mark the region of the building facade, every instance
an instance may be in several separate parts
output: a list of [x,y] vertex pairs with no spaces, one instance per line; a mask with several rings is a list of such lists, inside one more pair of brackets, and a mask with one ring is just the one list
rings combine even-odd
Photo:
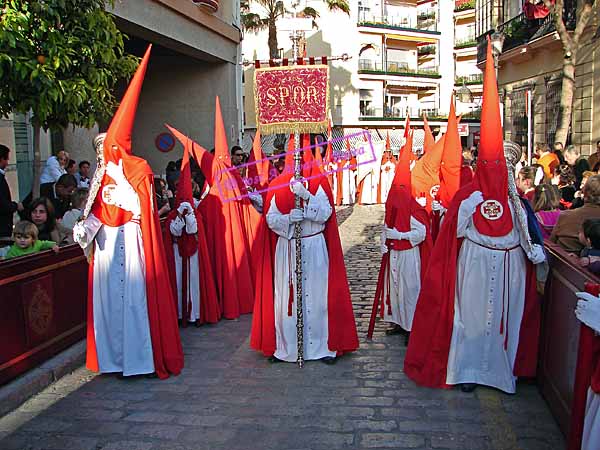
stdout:
[[[388,132],[399,147],[406,115],[410,116],[415,131],[415,147],[419,148],[423,143],[422,116],[426,115],[434,129],[444,127],[451,97],[455,88],[466,86],[473,95],[468,102],[457,104],[458,113],[463,113],[464,146],[472,145],[478,129],[478,110],[480,106],[481,76],[476,64],[475,15],[474,3],[456,3],[452,0],[350,0],[350,14],[328,11],[324,2],[307,0],[301,7],[308,6],[319,11],[318,28],[306,33],[306,56],[339,56],[345,53],[352,57],[349,61],[330,61],[332,118],[335,126],[350,133],[360,129],[371,129],[382,140]],[[268,59],[267,31],[256,33],[246,32],[242,44],[244,60]],[[244,74],[245,128],[251,136],[256,128],[252,79],[254,68],[248,65]],[[282,57],[291,57],[291,43],[288,30],[278,30],[278,43]],[[246,136],[244,141],[247,147],[251,139]]]
[[[125,2],[115,2],[112,12],[118,28],[128,36],[125,45],[129,53],[142,56],[148,44],[153,43],[153,48],[138,107],[133,136],[133,153],[147,159],[157,176],[164,173],[167,162],[182,158],[182,148],[178,144],[171,148],[160,144],[157,138],[166,131],[164,124],[169,123],[208,148],[213,148],[215,96],[219,96],[231,146],[238,143],[242,137],[241,70],[241,40],[239,0],[205,0],[208,6],[218,6],[216,11],[196,1],[186,0],[129,0]],[[8,178],[14,197],[23,198],[31,191],[33,150],[31,127],[27,116],[16,115],[0,120],[0,139],[14,149]],[[68,128],[61,132],[42,135],[42,161],[63,148],[76,160],[96,161],[91,139],[99,132],[107,129],[108,122],[90,129]],[[118,85],[115,95],[120,100],[128,83],[124,81]]]
[[[481,68],[487,63],[485,53],[486,38],[496,30],[499,37],[503,39],[502,50],[497,59],[499,91],[504,108],[504,123],[505,137],[518,143],[526,150],[532,150],[537,142],[553,145],[559,121],[562,80],[563,47],[555,27],[552,15],[539,18],[530,18],[523,12],[521,3],[514,0],[477,0],[478,64]],[[581,38],[576,67],[575,91],[570,131],[566,142],[575,146],[585,155],[595,152],[596,141],[600,139],[600,131],[592,125],[600,116],[600,99],[596,93],[600,85],[600,40],[594,37],[598,24],[597,14],[590,21]],[[566,0],[563,20],[568,30],[574,30],[577,19],[577,2]]]

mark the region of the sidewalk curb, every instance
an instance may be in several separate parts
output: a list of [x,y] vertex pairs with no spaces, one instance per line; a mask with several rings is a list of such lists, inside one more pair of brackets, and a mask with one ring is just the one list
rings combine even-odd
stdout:
[[28,400],[62,377],[78,368],[85,363],[86,341],[82,340],[56,355],[38,367],[17,378],[6,385],[0,387],[0,417],[5,415],[16,409]]

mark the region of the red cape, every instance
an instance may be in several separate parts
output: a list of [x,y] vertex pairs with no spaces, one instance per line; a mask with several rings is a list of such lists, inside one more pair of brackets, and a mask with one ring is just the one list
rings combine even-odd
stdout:
[[[416,307],[411,336],[404,363],[404,372],[419,385],[438,388],[449,387],[446,383],[448,357],[453,329],[455,292],[458,257],[462,240],[456,237],[459,204],[474,192],[474,186],[469,184],[457,192],[444,218],[440,232],[432,253]],[[537,356],[539,329],[541,311],[536,289],[535,268],[529,261],[527,267],[526,298],[519,338],[519,346],[515,361],[514,376],[535,376]]]
[[[202,216],[198,208],[195,213],[198,230],[196,237],[199,268],[200,286],[200,324],[218,322],[221,316],[214,280],[214,276],[209,256]],[[176,306],[178,297],[177,292],[177,284],[175,264],[175,257],[173,247],[173,240],[170,231],[170,223],[177,215],[177,210],[172,210],[167,217],[163,232],[166,256],[174,299]]]
[[[153,185],[153,174],[145,159],[123,154],[124,175],[139,196],[141,211],[140,223],[144,252],[146,291],[150,331],[153,351],[153,356],[156,374],[160,379],[168,378],[170,374],[178,375],[184,366],[183,355],[177,321],[177,315],[173,293],[168,275],[164,269],[166,262],[159,220],[154,204]],[[87,350],[86,367],[94,372],[99,370],[97,356],[93,316],[93,264],[91,262],[88,293]],[[108,226],[119,226],[110,223],[110,217],[99,217]],[[96,213],[100,213],[101,208],[95,208]]]
[[[329,256],[328,299],[328,347],[339,354],[356,350],[359,345],[346,271],[336,217],[335,208],[325,225],[324,234]],[[265,220],[257,239],[261,263],[258,268],[253,319],[250,343],[251,348],[261,352],[266,356],[272,356],[276,349],[274,302],[274,282],[275,248],[278,236],[268,228]],[[277,200],[278,207],[283,204],[293,204],[293,197],[289,188],[290,174],[285,172],[271,182],[264,208],[265,216],[268,211],[271,200],[276,193],[281,201]],[[309,191],[314,194],[320,185],[325,192],[333,208],[333,194],[325,176],[317,175],[309,181]],[[319,170],[315,167],[313,175],[317,174]]]
[[[600,394],[600,336],[596,336],[595,331],[583,324],[581,324],[578,355],[572,406],[571,423],[568,444],[568,450],[581,450],[582,439],[588,390],[591,386],[595,393]],[[586,283],[586,291],[597,296],[600,292],[600,285],[594,284]]]

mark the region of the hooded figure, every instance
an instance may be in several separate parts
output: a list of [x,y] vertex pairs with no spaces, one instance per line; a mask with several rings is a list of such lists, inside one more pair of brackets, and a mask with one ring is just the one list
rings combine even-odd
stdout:
[[208,250],[202,216],[198,207],[201,202],[193,197],[189,153],[191,146],[191,141],[187,140],[185,145],[180,174],[177,184],[175,208],[168,213],[163,233],[171,283],[177,303],[178,313],[184,327],[188,321],[195,322],[196,326],[206,323],[217,323],[221,316],[214,282],[214,277]]
[[387,133],[386,140],[385,149],[382,156],[380,167],[379,181],[377,199],[377,204],[386,203],[389,192],[391,188],[395,173],[396,163],[395,159],[391,151],[391,146],[389,132]]
[[[303,177],[308,180],[304,182],[293,182],[294,167],[293,152],[286,154],[286,166],[282,174],[271,182],[265,204],[266,226],[258,241],[263,253],[258,273],[250,346],[275,360],[297,361],[296,298],[296,246],[294,236],[295,223],[300,223],[302,230],[302,253],[304,333],[304,360],[322,359],[330,364],[337,355],[357,349],[359,345],[334,206],[333,196],[327,180],[313,159],[309,148],[303,152]],[[294,193],[302,197],[302,208],[294,208]]]
[[124,376],[155,373],[160,379],[179,374],[183,366],[183,354],[177,324],[177,314],[168,276],[163,244],[153,191],[153,173],[146,161],[131,154],[131,133],[138,101],[150,53],[149,46],[128,88],[104,138],[100,136],[95,141],[98,151],[102,151],[104,166],[97,171],[84,213],[84,219],[74,226],[74,239],[90,257],[88,301],[87,358],[86,365],[90,370],[103,373],[120,371]]
[[[445,216],[422,287],[414,319],[410,342],[404,364],[404,372],[418,384],[433,387],[444,387],[460,384],[465,391],[471,391],[479,384],[494,387],[509,393],[515,393],[516,376],[535,376],[540,308],[535,286],[535,271],[527,259],[536,264],[546,260],[542,246],[530,242],[525,212],[518,197],[509,201],[508,169],[504,154],[496,79],[493,64],[487,64],[485,70],[480,154],[474,181],[457,192]],[[493,61],[489,42],[487,61]]]
[[412,132],[402,149],[392,185],[385,206],[385,222],[381,237],[382,261],[376,290],[374,306],[367,336],[372,337],[375,316],[378,308],[383,319],[395,325],[385,332],[391,334],[407,333],[411,332],[414,313],[421,286],[421,281],[427,265],[431,248],[431,240],[429,230],[429,218],[427,212],[413,197],[411,191],[410,153],[412,153]]

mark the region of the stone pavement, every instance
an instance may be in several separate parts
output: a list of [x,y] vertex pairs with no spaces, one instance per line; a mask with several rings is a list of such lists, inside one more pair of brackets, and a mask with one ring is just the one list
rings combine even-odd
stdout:
[[380,258],[378,234],[383,215],[382,207],[357,207],[339,211],[339,220],[361,343],[360,351],[340,359],[336,365],[328,366],[319,362],[308,362],[302,371],[293,364],[270,364],[262,357],[249,349],[248,340],[251,320],[249,316],[198,329],[191,327],[181,331],[187,366],[180,376],[164,381],[142,378],[120,380],[111,375],[96,376],[82,368],[63,378],[10,414],[0,419],[0,449],[31,450],[251,450],[366,449],[557,450],[564,448],[564,440],[535,386],[519,384],[517,395],[511,396],[490,389],[478,388],[474,393],[466,394],[456,390],[435,390],[417,387],[401,372],[405,350],[402,336],[383,336],[384,324],[378,323],[373,342],[365,339]]

